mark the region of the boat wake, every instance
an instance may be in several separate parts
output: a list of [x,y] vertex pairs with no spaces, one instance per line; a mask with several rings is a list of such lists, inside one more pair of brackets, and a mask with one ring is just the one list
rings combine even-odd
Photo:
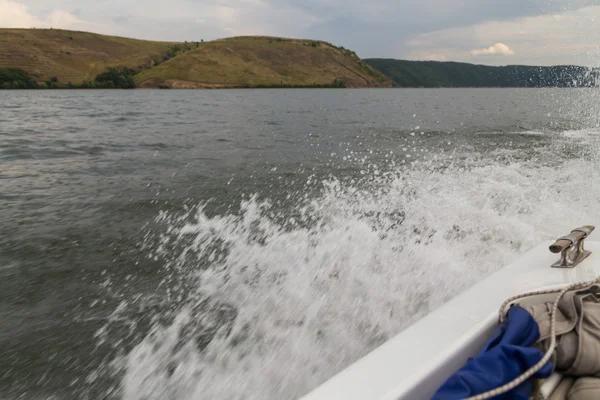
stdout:
[[594,179],[600,166],[596,140],[598,131],[566,132],[539,146],[505,147],[457,156],[457,152],[412,157],[411,162],[387,161],[386,165],[363,167],[357,176],[307,180],[307,189],[267,199],[259,193],[242,199],[238,208],[216,213],[210,203],[188,204],[182,210],[161,212],[149,229],[143,244],[148,258],[162,265],[165,277],[152,295],[129,296],[98,335],[99,340],[110,340],[116,322],[145,315],[148,321],[129,324],[130,330],[139,334],[129,347],[121,345],[120,352],[106,366],[122,376],[120,385],[111,392],[127,400],[156,399],[272,399],[300,397],[456,294],[517,257],[523,251],[568,229],[600,219],[599,189]]

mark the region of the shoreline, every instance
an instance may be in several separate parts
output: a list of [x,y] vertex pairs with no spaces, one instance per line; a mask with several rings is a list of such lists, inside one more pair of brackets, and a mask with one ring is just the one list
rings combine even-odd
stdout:
[[202,91],[225,90],[302,90],[310,89],[315,90],[323,89],[330,90],[340,90],[344,89],[349,90],[368,90],[372,89],[387,90],[414,90],[467,89],[600,89],[600,86],[582,86],[578,87],[570,86],[547,86],[531,87],[517,86],[497,87],[493,86],[467,87],[376,87],[320,87],[310,86],[282,87],[278,86],[268,87],[229,86],[227,87],[209,87],[187,88],[167,88],[143,87],[127,89],[119,88],[21,88],[14,88],[6,89],[0,88],[0,92],[7,91],[89,91],[148,91],[152,90],[159,91]]

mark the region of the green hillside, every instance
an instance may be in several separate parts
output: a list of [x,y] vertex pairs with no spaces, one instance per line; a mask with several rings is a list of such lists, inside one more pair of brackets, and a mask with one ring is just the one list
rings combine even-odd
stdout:
[[392,87],[391,81],[365,63],[351,51],[320,41],[266,37],[235,37],[207,42],[158,66],[144,71],[135,77],[140,87],[151,87],[162,86],[191,88],[204,87],[295,86],[333,85],[337,82],[347,87]]
[[[119,87],[128,88],[133,86],[148,87],[198,88],[205,87],[302,87],[307,86],[330,87],[392,87],[392,81],[362,61],[354,52],[320,41],[263,37],[240,37],[204,42],[177,43],[148,41],[100,35],[91,33],[48,29],[0,29],[0,84],[0,88],[29,88],[36,81],[43,87]],[[14,69],[22,70],[30,75],[25,77]]]
[[147,41],[100,35],[91,33],[49,29],[0,29],[0,68],[18,68],[27,72],[39,81],[44,81],[53,77],[57,77],[59,82],[79,84],[87,80],[91,80],[111,66],[122,66],[139,69],[147,68],[170,52],[170,48],[174,43]]
[[600,71],[577,66],[554,66],[548,67],[515,65],[507,66],[488,66],[454,62],[418,61],[413,61],[389,59],[365,59],[366,63],[379,70],[392,79],[397,86],[404,87],[564,87],[597,86]]

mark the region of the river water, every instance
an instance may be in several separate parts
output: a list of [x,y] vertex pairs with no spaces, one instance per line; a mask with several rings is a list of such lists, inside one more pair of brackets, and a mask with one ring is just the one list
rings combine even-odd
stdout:
[[0,91],[0,399],[34,399],[289,399],[301,396],[439,305],[541,241],[559,236],[576,226],[600,221],[599,93],[592,89],[539,89],[349,90],[69,91]]

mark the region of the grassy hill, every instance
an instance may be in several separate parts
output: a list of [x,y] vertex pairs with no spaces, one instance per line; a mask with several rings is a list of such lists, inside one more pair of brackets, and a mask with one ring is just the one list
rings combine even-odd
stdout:
[[553,66],[549,67],[514,65],[506,66],[488,66],[454,62],[418,61],[413,61],[389,59],[366,59],[365,62],[382,72],[392,79],[397,86],[404,87],[549,87],[598,86],[600,74],[598,69],[592,70],[584,67],[574,66]]
[[212,87],[311,86],[388,87],[393,85],[389,79],[362,61],[351,51],[320,41],[259,37],[239,37],[200,43],[179,43],[146,41],[81,32],[47,29],[0,29],[0,69],[18,68],[28,73],[39,82],[46,82],[55,76],[59,81],[52,86],[65,85],[69,82],[78,85],[95,80],[97,76],[114,67],[132,69],[137,85],[143,87],[176,87],[189,88]]
[[351,51],[320,41],[263,37],[237,37],[202,43],[198,47],[191,50],[136,76],[136,80],[141,87],[155,87],[159,85],[165,85],[173,87],[227,87],[250,86],[296,86],[329,85],[336,81],[343,82],[346,87],[389,87],[393,85],[388,78],[366,64]]
[[0,68],[18,68],[26,71],[41,82],[55,75],[63,83],[71,82],[77,84],[90,80],[111,66],[124,66],[132,68],[142,68],[149,67],[153,62],[153,58],[159,59],[167,53],[174,43],[146,41],[101,35],[90,33],[48,29],[0,29]]

